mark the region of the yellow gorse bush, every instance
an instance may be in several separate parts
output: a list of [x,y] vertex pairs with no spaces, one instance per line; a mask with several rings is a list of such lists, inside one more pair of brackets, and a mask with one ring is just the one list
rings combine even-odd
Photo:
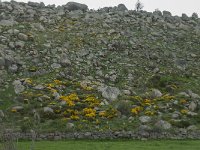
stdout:
[[96,115],[96,110],[91,108],[84,108],[83,111],[84,115],[89,118],[94,118]]
[[57,85],[63,84],[62,83],[62,81],[56,79],[55,81],[54,79],[54,83]]
[[136,106],[136,107],[131,110],[131,112],[135,115],[137,115],[144,109],[140,106]]
[[100,117],[106,117],[107,116],[107,112],[105,111],[100,111],[99,114]]
[[188,114],[188,110],[186,109],[182,109],[180,112],[183,114]]
[[145,99],[142,103],[144,105],[150,106],[150,105],[154,103],[149,99]]
[[145,110],[145,115],[151,116],[155,114],[155,112],[153,111],[147,110],[146,112]]
[[181,104],[186,104],[188,102],[186,101],[188,100],[182,99],[178,102]]
[[92,96],[87,96],[85,100],[83,100],[91,106],[89,107],[92,107],[100,105],[100,99],[99,101],[96,97]]
[[67,105],[71,107],[71,106],[75,106],[75,101],[79,101],[79,98],[77,94],[75,93],[73,93],[67,96],[61,96],[60,99],[64,101],[66,101]]
[[77,120],[81,118],[77,115],[72,115],[71,114],[70,119],[75,120]]

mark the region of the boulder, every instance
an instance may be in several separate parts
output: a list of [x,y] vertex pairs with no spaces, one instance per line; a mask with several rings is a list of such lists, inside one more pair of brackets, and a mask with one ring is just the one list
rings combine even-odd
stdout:
[[192,111],[192,112],[196,110],[197,106],[198,105],[194,102],[191,102],[189,105],[189,110]]
[[116,87],[112,87],[108,86],[106,87],[101,89],[102,95],[103,97],[111,101],[113,101],[117,99],[120,94],[120,90]]
[[84,11],[84,12],[88,10],[88,6],[87,5],[75,2],[69,2],[64,6],[66,10],[71,11],[79,10]]
[[13,83],[15,93],[18,94],[24,91],[25,89],[26,88],[22,85],[21,81],[17,80],[16,79]]
[[193,99],[200,99],[200,96],[198,94],[194,93],[190,90],[187,91],[189,92],[187,92],[189,96]]
[[8,20],[1,20],[0,22],[0,26],[12,26],[16,24],[17,22],[16,21]]
[[74,128],[74,124],[69,122],[69,123],[66,124],[67,129],[71,129]]
[[139,117],[140,122],[143,123],[149,123],[151,121],[151,117],[147,116],[143,116]]
[[70,60],[67,56],[66,54],[62,54],[60,58],[60,61],[61,65],[67,67],[65,66],[70,66],[71,65],[71,61]]
[[53,109],[49,107],[44,107],[44,113],[54,113]]
[[61,65],[57,63],[53,63],[52,65],[51,63],[51,68],[53,69],[57,69],[61,68]]
[[28,36],[22,33],[19,33],[18,36],[19,39],[23,41],[27,41],[28,40]]
[[162,93],[157,89],[153,89],[151,92],[150,96],[153,98],[158,98],[162,96]]
[[128,10],[126,6],[124,4],[120,4],[117,6],[117,10],[120,11],[124,11]]
[[9,66],[9,71],[13,73],[16,73],[18,70],[18,66],[15,64],[11,64],[13,65]]
[[12,110],[16,110],[17,112],[23,110],[25,108],[22,106],[16,106],[12,107]]
[[183,21],[189,21],[189,18],[184,12],[181,17]]
[[170,129],[171,129],[172,125],[166,121],[162,120],[159,120],[155,125],[156,127],[167,130]]

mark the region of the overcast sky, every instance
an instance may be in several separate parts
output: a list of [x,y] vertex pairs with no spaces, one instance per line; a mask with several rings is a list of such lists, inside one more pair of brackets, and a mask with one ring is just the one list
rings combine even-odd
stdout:
[[[189,16],[194,12],[198,13],[200,17],[200,0],[140,0],[144,5],[144,10],[151,11],[151,12],[157,9],[162,10],[160,11],[166,10],[170,11],[173,15],[180,15],[183,13],[185,13],[189,15]],[[37,2],[43,2],[46,4],[52,4],[61,5],[65,4],[70,1],[73,1],[86,4],[88,5],[90,9],[96,9],[107,6],[115,6],[121,3],[125,4],[126,5],[128,9],[134,9],[135,6],[134,6],[137,0],[14,0],[17,1],[21,1],[26,2],[30,1]],[[5,0],[2,0],[2,1],[6,1]],[[10,0],[6,0],[7,1],[9,1]]]

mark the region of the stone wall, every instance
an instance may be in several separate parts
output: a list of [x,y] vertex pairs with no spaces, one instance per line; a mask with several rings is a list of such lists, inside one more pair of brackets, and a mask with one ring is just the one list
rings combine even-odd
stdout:
[[[51,140],[78,139],[94,139],[92,140],[99,139],[134,139],[139,140],[158,139],[200,139],[200,131],[196,132],[198,131],[185,132],[187,131],[183,130],[181,131],[180,131],[172,133],[166,132],[146,131],[134,131],[136,132],[130,131],[120,131],[96,132],[76,132],[70,133],[62,132],[42,133],[35,134],[29,133],[21,133],[19,132],[13,133],[13,137],[22,140],[29,140],[34,139],[39,141],[42,140]],[[7,135],[5,134],[3,135],[8,137],[11,135]]]

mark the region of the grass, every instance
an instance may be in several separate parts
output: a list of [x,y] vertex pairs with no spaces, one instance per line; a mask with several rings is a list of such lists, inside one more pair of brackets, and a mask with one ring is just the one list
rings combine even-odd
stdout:
[[[74,150],[102,150],[170,150],[199,150],[200,148],[200,141],[198,140],[160,140],[162,141],[156,140],[150,141],[124,140],[118,141],[120,140],[102,141],[98,141],[80,140],[78,141],[74,140],[70,140],[68,141],[46,141],[36,142],[35,145],[35,149],[33,150],[69,150],[67,149]],[[31,149],[30,148],[31,142],[19,142],[18,145],[18,149],[23,150]]]

